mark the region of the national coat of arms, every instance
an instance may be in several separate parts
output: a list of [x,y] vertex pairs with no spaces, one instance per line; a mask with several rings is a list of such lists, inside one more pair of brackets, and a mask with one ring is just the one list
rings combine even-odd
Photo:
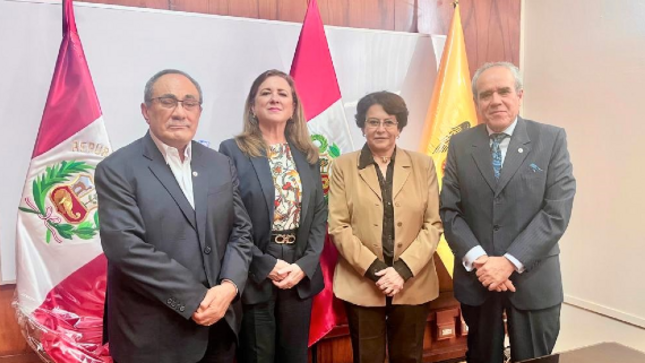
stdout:
[[323,135],[317,134],[313,134],[311,137],[312,141],[319,149],[320,167],[323,191],[326,199],[328,193],[330,182],[329,178],[330,176],[331,165],[334,159],[341,155],[341,150],[334,142],[330,145],[328,140]]
[[28,197],[24,198],[25,206],[19,206],[20,211],[36,215],[43,223],[47,229],[45,239],[49,244],[52,238],[60,244],[65,240],[71,240],[75,237],[84,240],[90,240],[95,236],[99,228],[98,212],[94,210],[98,207],[97,196],[95,190],[92,171],[95,167],[82,161],[64,161],[47,167],[44,173],[35,177],[32,184],[32,198]]

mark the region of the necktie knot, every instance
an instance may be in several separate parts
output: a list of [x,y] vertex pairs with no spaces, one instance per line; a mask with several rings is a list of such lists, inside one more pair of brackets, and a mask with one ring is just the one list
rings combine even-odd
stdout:
[[498,144],[502,142],[508,135],[504,133],[493,133],[495,134],[491,134],[490,137],[493,142],[494,143]]

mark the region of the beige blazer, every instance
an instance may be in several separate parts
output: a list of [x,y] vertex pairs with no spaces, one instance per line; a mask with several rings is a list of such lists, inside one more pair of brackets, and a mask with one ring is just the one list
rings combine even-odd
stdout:
[[[360,151],[343,155],[333,161],[329,197],[329,232],[339,252],[333,283],[334,293],[340,299],[360,306],[385,306],[386,298],[371,280],[363,275],[376,258],[384,260],[382,242],[383,207],[377,174],[373,165],[359,171]],[[426,155],[397,148],[393,177],[393,195],[395,227],[394,260],[402,259],[414,275],[405,284],[402,291],[393,297],[393,304],[418,305],[435,299],[439,293],[439,284],[433,258],[443,228],[439,216],[439,199],[437,179],[433,161]]]

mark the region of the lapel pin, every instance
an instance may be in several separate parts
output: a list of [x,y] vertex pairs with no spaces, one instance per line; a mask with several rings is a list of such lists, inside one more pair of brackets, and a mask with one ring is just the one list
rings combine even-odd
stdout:
[[192,175],[195,177],[199,176],[198,175],[198,172],[194,171],[193,171]]
[[523,148],[519,148],[518,151],[519,153],[523,153],[524,149],[523,151]]

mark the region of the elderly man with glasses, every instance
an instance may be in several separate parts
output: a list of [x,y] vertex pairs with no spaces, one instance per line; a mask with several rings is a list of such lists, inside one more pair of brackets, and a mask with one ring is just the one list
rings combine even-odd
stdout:
[[202,93],[198,83],[186,73],[176,70],[163,70],[147,81],[141,112],[149,125],[149,132],[142,138],[115,152],[98,165],[95,176],[99,203],[100,231],[103,248],[108,261],[108,282],[106,298],[104,340],[109,340],[111,356],[119,363],[141,362],[233,362],[241,315],[241,307],[237,299],[246,282],[251,255],[251,224],[239,194],[236,171],[228,158],[193,141],[201,113]]

